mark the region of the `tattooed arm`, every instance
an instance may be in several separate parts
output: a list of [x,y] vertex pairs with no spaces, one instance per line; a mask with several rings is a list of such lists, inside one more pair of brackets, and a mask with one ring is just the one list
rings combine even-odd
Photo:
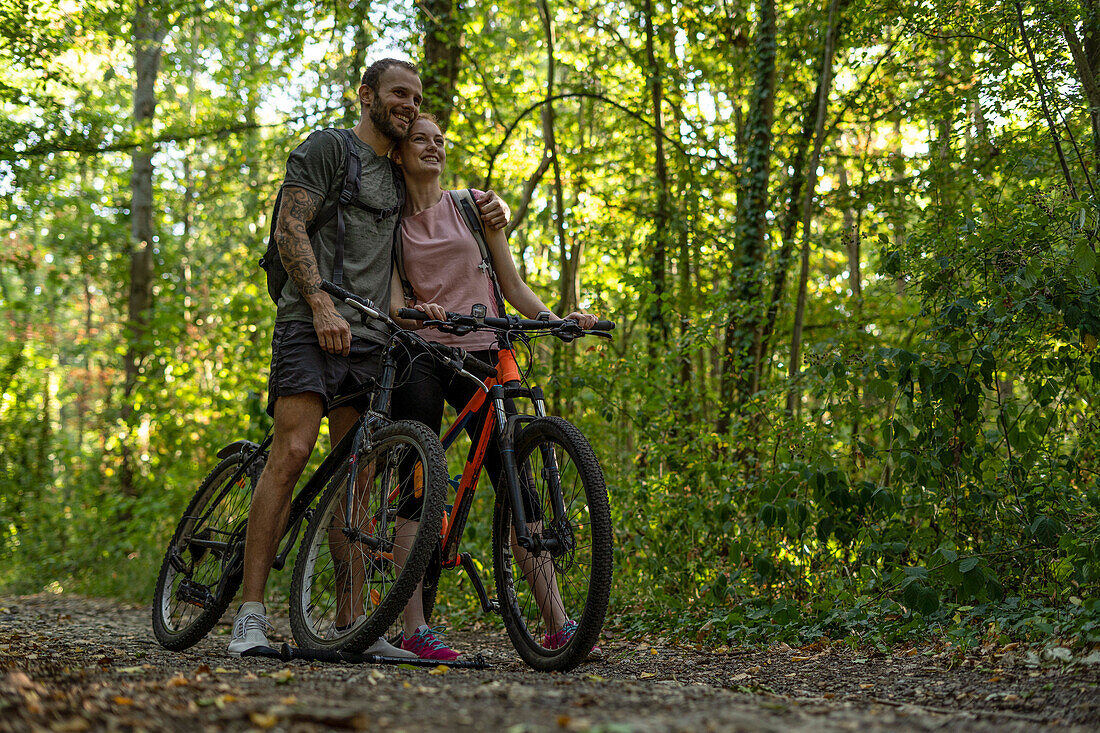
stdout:
[[321,278],[306,226],[318,215],[323,198],[297,186],[284,186],[275,236],[283,264],[290,278],[313,311],[314,325],[321,348],[331,353],[346,355],[350,352],[351,334],[349,324],[337,311],[330,297],[320,289]]

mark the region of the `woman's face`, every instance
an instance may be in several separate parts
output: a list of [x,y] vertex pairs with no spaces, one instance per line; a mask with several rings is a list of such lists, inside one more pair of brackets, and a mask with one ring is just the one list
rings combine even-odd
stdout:
[[409,176],[425,176],[432,175],[437,178],[442,174],[446,162],[445,139],[439,127],[433,122],[422,117],[413,122],[410,133],[401,143],[397,152],[396,161]]

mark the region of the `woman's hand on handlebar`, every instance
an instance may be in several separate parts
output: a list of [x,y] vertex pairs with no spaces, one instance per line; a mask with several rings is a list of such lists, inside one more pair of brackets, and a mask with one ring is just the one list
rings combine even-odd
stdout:
[[433,302],[418,304],[412,307],[412,308],[423,313],[427,316],[426,320],[447,321],[447,313],[443,307]]

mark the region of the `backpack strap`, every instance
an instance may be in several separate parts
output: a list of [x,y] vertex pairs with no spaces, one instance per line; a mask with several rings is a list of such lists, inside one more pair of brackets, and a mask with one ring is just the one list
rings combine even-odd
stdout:
[[475,201],[472,188],[448,192],[461,215],[466,225],[473,235],[478,245],[482,259],[482,264],[478,267],[488,275],[491,282],[499,316],[503,317],[505,313],[504,301],[494,269],[483,226]]
[[395,229],[393,240],[392,260],[400,282],[403,294],[407,304],[411,305],[415,305],[417,300],[414,291],[405,271],[403,259],[403,242],[400,224]]
[[321,212],[307,230],[310,238],[335,215],[337,220],[333,273],[332,281],[338,285],[342,285],[343,261],[345,232],[344,207],[350,205],[373,214],[377,222],[398,215],[397,229],[400,225],[400,214],[404,204],[405,190],[403,177],[390,160],[391,174],[397,194],[397,204],[382,210],[360,201],[360,176],[362,164],[352,130],[339,127],[336,131],[344,141],[345,149],[345,169],[344,180],[339,199]]

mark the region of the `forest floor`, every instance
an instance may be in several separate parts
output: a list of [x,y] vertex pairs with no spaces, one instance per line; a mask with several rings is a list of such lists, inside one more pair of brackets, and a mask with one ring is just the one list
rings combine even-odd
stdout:
[[[556,730],[629,731],[975,730],[1022,731],[1046,726],[1069,730],[1100,730],[1100,665],[1056,658],[1046,661],[1024,647],[972,649],[963,653],[938,643],[874,654],[839,644],[703,650],[670,644],[661,639],[604,634],[601,658],[566,674],[539,674],[528,669],[513,651],[505,633],[482,622],[447,636],[456,650],[481,653],[494,666],[486,670],[319,664],[231,658],[224,652],[229,628],[223,624],[197,646],[180,654],[166,651],[152,638],[148,607],[71,596],[0,597],[0,731],[331,729],[552,731]],[[276,617],[277,635],[289,633],[288,620]]]

